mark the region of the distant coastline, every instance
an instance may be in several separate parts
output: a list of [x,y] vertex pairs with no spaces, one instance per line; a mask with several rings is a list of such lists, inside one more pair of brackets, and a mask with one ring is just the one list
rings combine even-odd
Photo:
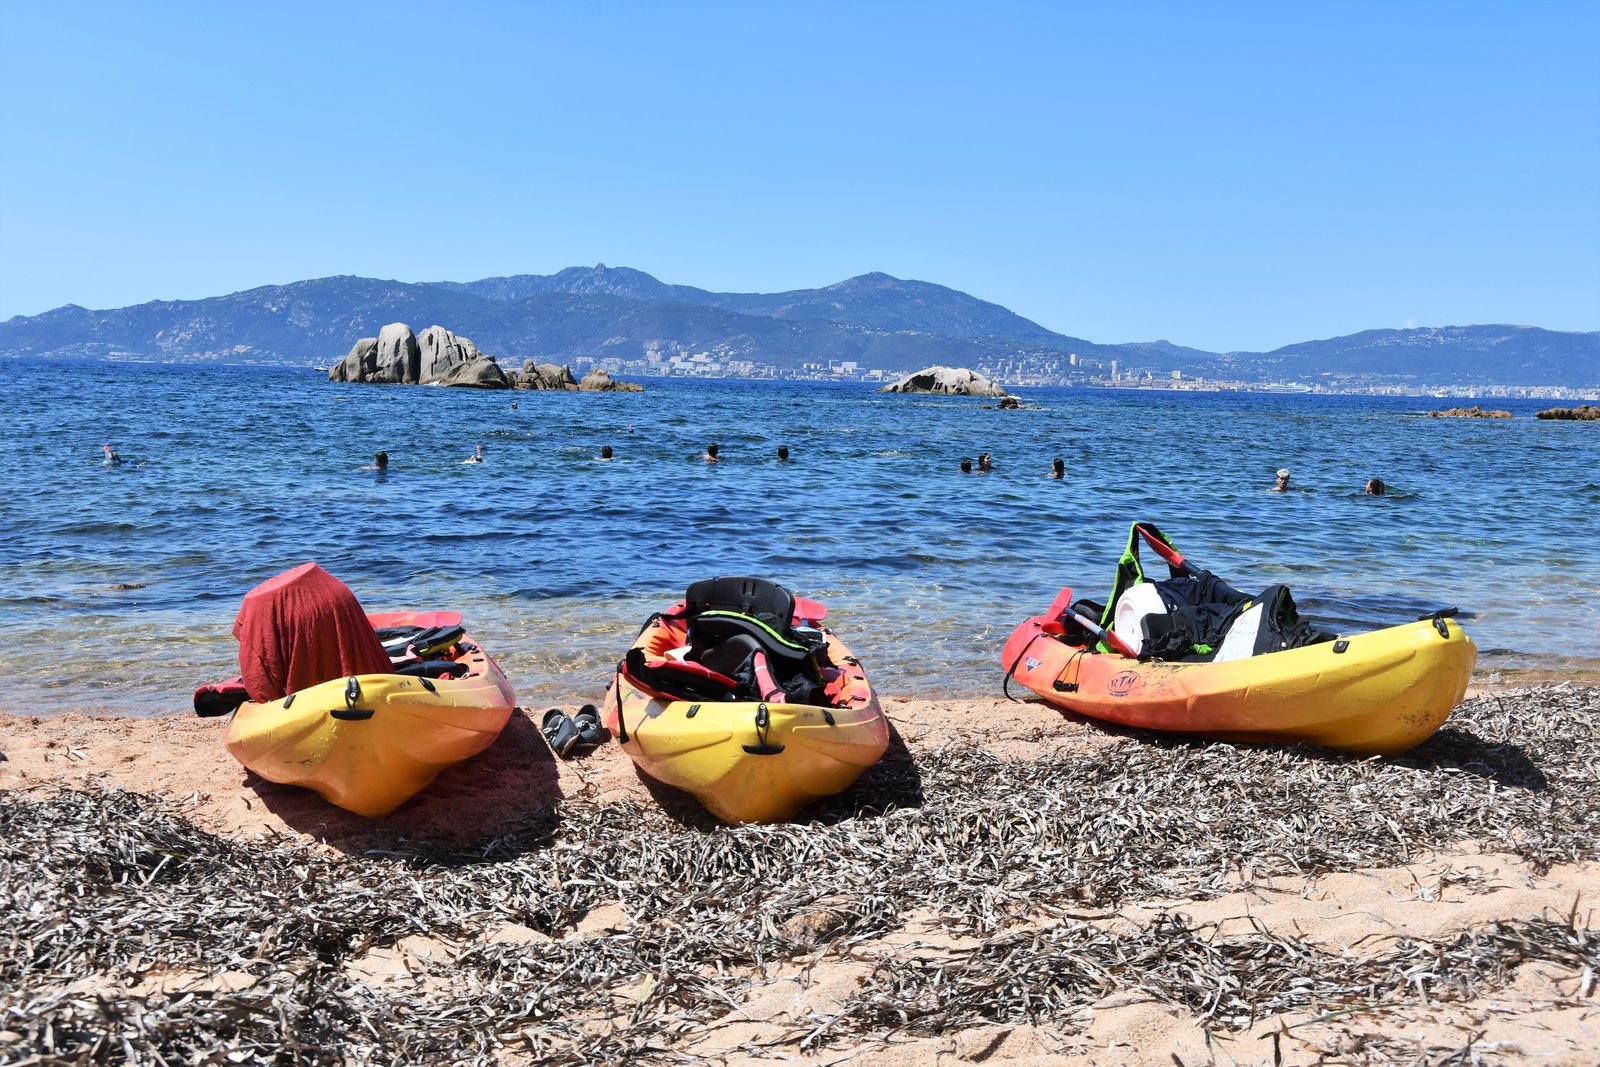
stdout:
[[[1408,385],[1370,385],[1334,383],[1212,381],[1198,378],[1175,380],[1152,377],[1107,380],[1102,378],[1049,380],[1012,378],[980,364],[973,369],[1009,388],[1081,388],[1124,392],[1183,393],[1384,396],[1446,399],[1520,399],[1600,402],[1600,385],[1586,387],[1489,385],[1471,386],[1435,383]],[[569,361],[579,377],[593,369],[660,381],[697,382],[761,381],[884,384],[898,378],[899,373],[870,369],[853,373],[779,372],[777,368],[764,368],[759,373],[662,373],[623,368],[622,361],[573,358]],[[287,358],[243,358],[224,360],[208,356],[162,357],[125,353],[97,355],[73,353],[38,356],[0,352],[0,359],[141,365],[254,367],[299,370],[326,375],[330,365]]]
[[1005,386],[1052,385],[1175,390],[1284,391],[1586,400],[1600,390],[1600,334],[1501,324],[1380,329],[1286,345],[1268,352],[1208,351],[1162,340],[1107,344],[1053,331],[999,305],[939,284],[871,273],[813,289],[768,294],[720,292],[664,283],[641,271],[602,266],[569,268],[553,275],[518,275],[467,282],[406,282],[347,276],[307,280],[195,300],[159,301],[99,312],[74,305],[0,322],[0,356],[73,357],[327,366],[387,323],[444,324],[515,367],[530,359],[631,378],[852,380],[882,384],[930,365],[967,367]]

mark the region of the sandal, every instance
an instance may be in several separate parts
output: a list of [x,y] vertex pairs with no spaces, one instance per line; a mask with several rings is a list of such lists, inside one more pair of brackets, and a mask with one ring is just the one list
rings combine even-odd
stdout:
[[574,721],[559,708],[552,708],[545,713],[542,720],[541,731],[553,751],[558,757],[567,758],[579,740],[579,731]]
[[594,748],[610,739],[610,733],[602,723],[598,708],[592,704],[584,704],[572,718],[578,732],[578,743],[586,748]]

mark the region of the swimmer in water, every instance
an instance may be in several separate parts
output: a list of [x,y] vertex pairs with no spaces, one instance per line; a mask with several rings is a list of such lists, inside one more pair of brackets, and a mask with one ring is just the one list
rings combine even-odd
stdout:
[[104,465],[112,466],[121,465],[122,461],[120,454],[116,451],[108,443],[103,445]]
[[993,469],[993,463],[989,453],[981,453],[978,459],[978,469],[980,472],[987,473]]
[[706,463],[715,463],[719,462],[719,446],[715,442],[708,444],[703,458]]
[[379,451],[375,454],[373,464],[364,467],[361,469],[382,472],[386,472],[389,468],[389,457],[386,451]]
[[969,458],[963,458],[960,462],[960,471],[964,474],[968,474],[972,473],[972,460]]
[[780,463],[786,463],[790,461],[789,451],[786,445],[781,445],[777,447],[777,461]]
[[614,459],[612,446],[608,445],[601,446],[599,457],[600,460],[610,460]]
[[1276,474],[1276,481],[1271,491],[1279,493],[1285,493],[1289,491],[1290,472],[1288,468],[1280,468]]
[[1385,495],[1387,492],[1387,487],[1381,478],[1370,478],[1366,484],[1364,492],[1368,495]]
[[484,462],[483,447],[481,444],[475,445],[475,451],[473,455],[462,461],[465,464],[480,463]]
[[1065,469],[1064,461],[1060,456],[1054,459],[1049,476],[1056,479],[1064,479]]

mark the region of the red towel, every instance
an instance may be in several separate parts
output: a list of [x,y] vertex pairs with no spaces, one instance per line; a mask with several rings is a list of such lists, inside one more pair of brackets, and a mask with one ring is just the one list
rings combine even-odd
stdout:
[[353,591],[312,561],[267,580],[246,594],[232,631],[239,642],[240,672],[252,702],[272,701],[325,681],[356,674],[392,673],[391,662]]

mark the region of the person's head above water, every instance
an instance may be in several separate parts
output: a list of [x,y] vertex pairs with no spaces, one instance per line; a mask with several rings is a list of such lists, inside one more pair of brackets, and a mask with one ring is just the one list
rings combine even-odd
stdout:
[[1387,487],[1381,478],[1370,478],[1366,484],[1365,491],[1368,495],[1386,495]]
[[375,455],[374,460],[374,464],[377,469],[382,470],[388,468],[389,459],[388,452],[379,450]]
[[1065,468],[1064,459],[1060,457],[1054,459],[1052,466],[1052,476],[1059,479],[1064,477]]
[[1274,490],[1280,492],[1285,491],[1288,487],[1290,476],[1290,472],[1288,468],[1280,468],[1277,472]]
[[971,473],[972,469],[972,460],[969,458],[963,458],[960,462],[960,469],[962,473]]
[[992,460],[990,454],[986,452],[979,455],[978,462],[978,468],[983,471],[987,471],[992,469]]
[[600,455],[600,459],[613,459],[613,451],[612,446],[608,445],[601,446]]
[[707,445],[704,458],[708,462],[717,462],[719,458],[718,454],[719,450],[717,443],[713,442]]
[[777,459],[781,462],[787,462],[789,459],[789,451],[786,445],[779,445],[777,448]]

